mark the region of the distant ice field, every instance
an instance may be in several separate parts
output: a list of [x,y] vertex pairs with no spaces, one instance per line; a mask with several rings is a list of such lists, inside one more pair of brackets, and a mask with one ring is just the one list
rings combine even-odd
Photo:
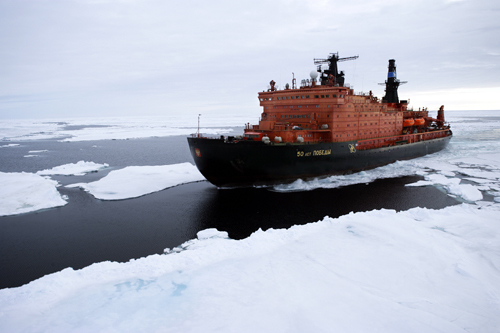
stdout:
[[[183,135],[189,135],[198,131],[198,117],[191,115],[186,116],[143,117],[97,118],[79,118],[32,120],[5,120],[0,123],[0,142],[52,139],[56,139],[67,142],[82,141],[109,140],[128,139]],[[217,135],[229,132],[231,127],[238,126],[243,126],[250,120],[258,121],[258,116],[238,115],[222,115],[212,114],[200,117],[200,132],[211,135]]]

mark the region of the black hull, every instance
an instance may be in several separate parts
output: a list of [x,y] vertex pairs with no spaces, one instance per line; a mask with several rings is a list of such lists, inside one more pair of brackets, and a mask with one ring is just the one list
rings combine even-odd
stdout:
[[219,187],[233,187],[263,185],[289,182],[300,178],[305,179],[357,172],[382,166],[400,160],[406,160],[437,152],[445,148],[450,141],[451,136],[413,143],[367,150],[355,150],[356,141],[335,143],[299,144],[265,144],[259,141],[226,142],[222,139],[212,139],[193,137],[188,138],[190,150],[197,167],[207,180]]

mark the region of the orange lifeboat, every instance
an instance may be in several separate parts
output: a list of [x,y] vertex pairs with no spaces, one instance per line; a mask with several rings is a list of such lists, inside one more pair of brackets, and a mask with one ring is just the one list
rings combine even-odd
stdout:
[[414,124],[415,126],[419,126],[424,125],[425,121],[424,118],[417,118],[416,120],[415,118]]
[[404,128],[405,127],[408,127],[414,125],[415,122],[413,118],[412,120],[411,118],[409,119],[405,119],[403,123]]

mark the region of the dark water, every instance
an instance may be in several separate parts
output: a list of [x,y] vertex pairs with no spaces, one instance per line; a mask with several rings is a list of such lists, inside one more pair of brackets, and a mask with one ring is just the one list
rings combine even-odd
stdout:
[[[68,204],[63,207],[14,216],[0,217],[0,288],[20,286],[44,275],[62,270],[67,267],[82,268],[96,262],[108,260],[122,262],[156,253],[162,253],[165,248],[172,248],[190,239],[195,238],[198,231],[208,228],[215,228],[228,232],[231,238],[242,239],[258,229],[283,228],[320,220],[325,216],[336,217],[355,211],[365,211],[382,208],[404,210],[417,206],[436,209],[459,203],[452,198],[432,187],[407,187],[403,185],[422,179],[416,176],[379,180],[369,184],[355,185],[337,189],[322,189],[306,192],[280,193],[261,188],[229,189],[219,190],[207,182],[192,183],[175,187],[134,199],[115,201],[102,201],[79,189],[59,187],[60,193],[68,196]],[[53,141],[24,142],[21,146],[0,149],[0,172],[24,171],[31,172],[81,160],[110,164],[113,169],[131,165],[161,165],[193,161],[189,154],[185,137],[65,143]],[[92,181],[104,176],[107,172],[99,172],[80,177],[53,177],[63,184]],[[28,150],[50,150],[43,153],[33,153],[41,156],[27,158]]]

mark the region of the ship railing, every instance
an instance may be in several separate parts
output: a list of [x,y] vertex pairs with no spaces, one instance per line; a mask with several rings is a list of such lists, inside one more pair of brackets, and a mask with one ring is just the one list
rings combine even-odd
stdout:
[[439,129],[441,130],[427,132],[406,134],[389,137],[382,137],[366,139],[358,140],[356,146],[356,150],[367,150],[377,148],[389,147],[393,146],[402,145],[410,143],[414,143],[427,140],[446,137],[450,135],[450,129]]

